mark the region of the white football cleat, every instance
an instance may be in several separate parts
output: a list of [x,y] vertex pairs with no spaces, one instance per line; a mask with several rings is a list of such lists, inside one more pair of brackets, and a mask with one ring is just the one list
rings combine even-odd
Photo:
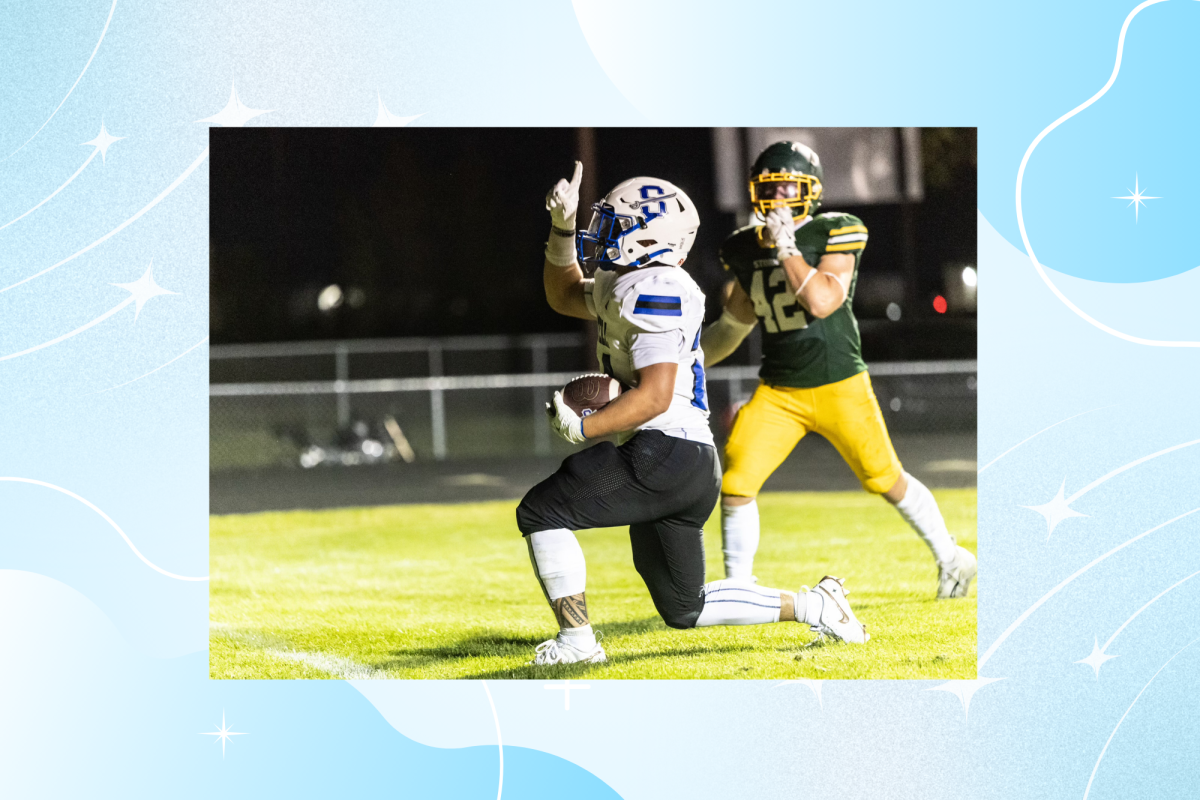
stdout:
[[[846,598],[848,594],[844,588],[844,580],[826,575],[811,591],[818,594],[824,600],[819,622],[810,626],[811,630],[821,635],[827,635],[835,639],[849,643],[866,643],[870,638],[865,626],[857,620]],[[809,591],[806,586],[802,591]]]
[[537,646],[535,659],[528,665],[551,665],[584,662],[589,663],[601,663],[606,661],[606,653],[598,641],[593,649],[587,651],[579,649],[570,644],[562,642],[556,638],[543,642]]
[[971,583],[977,574],[977,561],[975,556],[963,547],[957,545],[954,556],[949,564],[939,566],[938,590],[937,599],[961,598],[967,595]]

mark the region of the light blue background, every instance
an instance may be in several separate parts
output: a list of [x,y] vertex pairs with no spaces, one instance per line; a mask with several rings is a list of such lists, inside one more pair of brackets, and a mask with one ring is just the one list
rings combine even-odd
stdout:
[[[228,104],[231,85],[250,109],[271,109],[248,125],[371,125],[380,102],[415,125],[978,125],[980,129],[980,653],[1002,638],[981,674],[1003,681],[942,687],[975,690],[968,718],[958,695],[934,690],[943,683],[591,683],[564,701],[541,683],[208,682],[206,583],[175,580],[146,567],[102,517],[74,498],[37,484],[0,481],[0,771],[7,796],[493,796],[504,742],[504,796],[1058,797],[1179,794],[1198,780],[1198,581],[1184,583],[1138,614],[1110,647],[1102,670],[1076,664],[1165,588],[1200,569],[1200,513],[1164,527],[1087,569],[1012,626],[1072,573],[1131,538],[1199,505],[1200,446],[1165,453],[1100,483],[1070,506],[1086,516],[1048,523],[1026,507],[1069,496],[1127,463],[1198,438],[1196,349],[1147,347],[1115,338],[1083,320],[1053,295],[1024,254],[1014,209],[1017,166],[1037,133],[1102,88],[1132,3],[11,3],[0,10],[0,226],[38,204],[77,172],[102,124],[120,137],[50,201],[0,233],[0,289],[76,254],[139,213],[204,154],[210,118]],[[32,479],[70,490],[108,514],[152,564],[186,577],[207,574],[207,160],[159,202],[112,237],[52,271],[0,294],[0,358],[57,338],[98,318],[130,295],[112,284],[153,278],[175,294],[151,298],[136,319],[129,307],[77,335],[0,365],[0,476]],[[1144,9],[1130,25],[1122,70],[1111,92],[1050,134],[1029,159],[1023,196],[1026,230],[1051,280],[1083,310],[1122,333],[1171,340],[1198,340],[1195,230],[1197,56],[1187,47],[1200,34],[1200,5],[1174,0]],[[837,91],[807,92],[794,103],[795,75],[836,76]],[[1161,197],[1139,210],[1113,198],[1133,187]],[[234,731],[223,759],[211,736],[223,713]],[[765,40],[801,65],[755,62]]]

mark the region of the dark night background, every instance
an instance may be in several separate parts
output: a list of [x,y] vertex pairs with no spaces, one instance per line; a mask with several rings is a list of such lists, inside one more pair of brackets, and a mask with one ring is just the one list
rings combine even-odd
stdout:
[[[592,129],[583,140],[578,129],[303,129],[212,129],[211,134],[211,332],[213,344],[319,339],[528,333],[578,330],[581,322],[552,313],[541,292],[542,253],[550,222],[543,197],[557,179],[569,176],[577,156],[595,168],[586,173],[578,225],[585,226],[591,214],[586,206],[615,183],[634,175],[662,176],[685,189],[696,204],[703,224],[685,266],[709,296],[709,320],[718,315],[724,275],[715,256],[720,243],[737,225],[736,215],[716,209],[712,129]],[[911,205],[821,206],[860,215],[872,233],[860,272],[863,282],[909,273],[917,279],[894,298],[905,307],[901,323],[887,321],[880,303],[857,302],[867,359],[975,357],[974,308],[938,315],[931,300],[942,291],[946,267],[976,264],[975,129],[929,129],[921,131],[924,201]],[[317,310],[317,295],[331,283],[343,288],[346,302],[326,314]]]

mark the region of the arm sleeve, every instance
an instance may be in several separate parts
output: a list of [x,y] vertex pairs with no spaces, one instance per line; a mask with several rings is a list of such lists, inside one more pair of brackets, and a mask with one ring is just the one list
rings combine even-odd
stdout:
[[704,352],[706,365],[710,366],[720,362],[733,353],[744,339],[753,329],[756,323],[745,323],[737,319],[727,308],[718,320],[703,330],[700,342]]

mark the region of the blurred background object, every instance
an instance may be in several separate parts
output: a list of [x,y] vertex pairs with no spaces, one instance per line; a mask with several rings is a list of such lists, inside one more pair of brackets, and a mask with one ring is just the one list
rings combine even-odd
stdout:
[[[630,175],[659,175],[686,189],[703,221],[686,267],[708,295],[708,319],[716,319],[727,285],[716,250],[727,235],[750,219],[746,171],[759,149],[780,138],[801,140],[819,152],[826,175],[822,211],[841,210],[860,216],[870,231],[854,305],[879,401],[907,469],[933,485],[974,486],[976,403],[976,131],[969,128],[889,128],[229,129],[212,130],[210,467],[213,512],[518,496],[574,448],[552,437],[541,409],[553,390],[594,364],[594,328],[552,312],[543,298],[541,266],[548,225],[544,193],[580,159],[585,165],[579,225],[587,225],[590,202]],[[714,433],[722,442],[735,410],[756,386],[760,341],[757,330],[730,358],[708,371]],[[854,479],[825,441],[809,436],[766,488],[853,488]]]

